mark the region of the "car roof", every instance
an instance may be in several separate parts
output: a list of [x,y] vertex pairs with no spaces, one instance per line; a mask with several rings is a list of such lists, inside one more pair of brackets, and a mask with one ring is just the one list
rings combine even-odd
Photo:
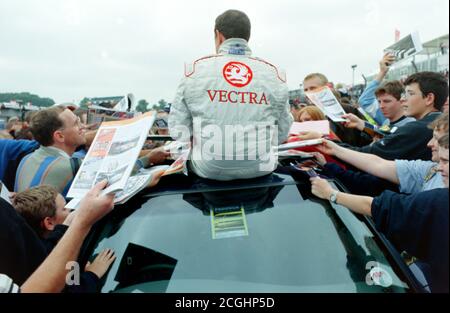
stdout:
[[281,170],[277,173],[275,172],[271,174],[256,178],[250,179],[244,179],[228,181],[220,181],[202,178],[191,174],[187,176],[185,175],[171,175],[162,177],[159,183],[154,187],[141,193],[141,196],[146,197],[150,197],[173,194],[179,194],[218,191],[234,190],[265,187],[289,185],[297,184],[299,181],[284,171]]
[[[193,292],[223,291],[266,291],[283,290],[287,292],[296,291],[306,291],[314,287],[316,291],[382,291],[366,284],[364,280],[367,274],[365,268],[366,262],[376,259],[390,268],[389,262],[373,240],[373,233],[346,208],[333,209],[328,202],[311,196],[308,177],[294,177],[287,172],[280,172],[254,179],[224,182],[212,181],[194,176],[173,175],[163,178],[157,187],[143,192],[123,205],[117,207],[98,229],[96,236],[91,237],[89,256],[103,247],[113,248],[118,258],[102,291],[127,290],[127,286],[140,285],[151,272],[137,279],[135,270],[126,263],[130,258],[144,264],[148,261],[158,263],[145,268],[163,265],[166,282],[149,281],[141,287],[159,291],[178,292],[189,290],[190,286]],[[396,282],[394,290],[404,290],[394,271],[389,269]],[[230,281],[221,275],[237,277]],[[231,219],[220,220],[225,215],[231,215]],[[266,272],[262,277],[260,271]]]

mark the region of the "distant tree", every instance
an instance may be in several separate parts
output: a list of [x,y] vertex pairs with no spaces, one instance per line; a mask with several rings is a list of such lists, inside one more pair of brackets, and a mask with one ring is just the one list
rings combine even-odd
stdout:
[[167,102],[163,99],[162,99],[158,101],[159,106],[163,108],[167,105]]
[[157,104],[153,104],[152,106],[152,110],[154,110],[159,111],[164,109],[164,107],[168,104],[164,99],[160,99],[162,100],[159,100]]
[[87,103],[88,105],[89,99],[86,97],[82,99],[79,104],[79,107],[83,109],[87,109],[88,108]]
[[142,99],[138,101],[138,105],[136,107],[136,111],[140,112],[144,112],[143,113],[148,111],[148,107],[149,103],[146,100]]
[[37,95],[33,94],[31,94],[28,92],[22,92],[20,93],[0,93],[0,102],[9,102],[13,100],[17,101],[21,101],[24,103],[30,103],[33,105],[43,107],[47,107],[51,106],[55,103],[53,99],[49,98],[42,98]]

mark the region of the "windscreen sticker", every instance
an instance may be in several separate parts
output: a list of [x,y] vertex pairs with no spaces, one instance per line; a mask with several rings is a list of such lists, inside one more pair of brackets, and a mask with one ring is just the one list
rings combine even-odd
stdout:
[[243,206],[238,206],[236,207],[216,208],[212,208],[210,211],[212,230],[212,239],[219,239],[237,237],[248,236],[248,230],[244,208]]

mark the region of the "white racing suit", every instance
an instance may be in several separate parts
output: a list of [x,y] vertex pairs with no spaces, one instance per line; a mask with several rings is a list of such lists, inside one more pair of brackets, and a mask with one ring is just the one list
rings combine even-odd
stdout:
[[246,40],[233,38],[225,41],[220,47],[219,54],[199,59],[185,68],[185,75],[178,88],[169,117],[169,131],[171,136],[181,142],[192,142],[192,151],[190,167],[198,176],[216,180],[227,180],[252,178],[269,174],[276,168],[277,160],[274,154],[274,148],[286,140],[293,119],[289,109],[288,96],[288,88],[284,77],[276,67],[265,61],[252,57]]

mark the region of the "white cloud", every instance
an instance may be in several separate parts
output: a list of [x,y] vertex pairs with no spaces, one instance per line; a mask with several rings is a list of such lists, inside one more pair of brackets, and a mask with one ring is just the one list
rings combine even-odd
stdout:
[[448,32],[448,0],[400,0],[396,1],[380,0],[303,1],[291,0],[272,1],[268,0],[256,1],[230,0],[226,1],[140,0],[67,0],[1,0],[0,7],[0,91],[28,91],[53,98],[58,102],[78,100],[85,96],[98,96],[119,95],[131,92],[139,99],[144,98],[155,104],[161,98],[171,101],[183,72],[184,63],[214,52],[213,29],[215,16],[230,8],[241,9],[248,14],[252,22],[252,35],[250,44],[255,55],[266,59],[286,70],[290,88],[296,88],[306,74],[318,71],[325,73],[332,81],[350,83],[352,72],[350,66],[357,63],[356,77],[374,71],[383,49],[393,42],[395,28],[400,29],[403,35],[418,29],[424,42]]

